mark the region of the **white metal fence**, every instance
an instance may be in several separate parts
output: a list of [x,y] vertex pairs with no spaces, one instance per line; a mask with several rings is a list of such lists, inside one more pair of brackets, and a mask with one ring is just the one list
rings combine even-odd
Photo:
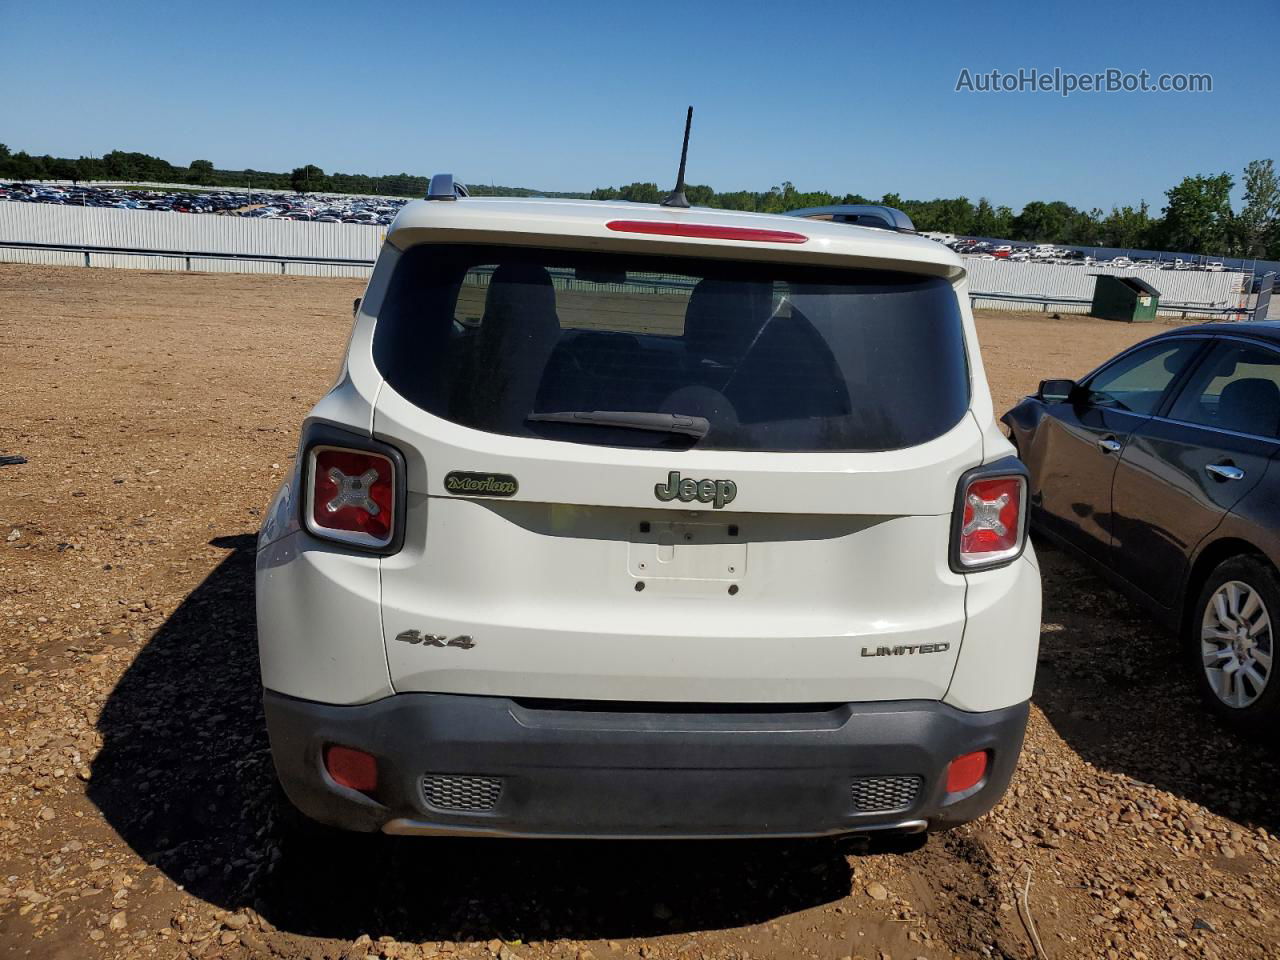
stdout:
[[[305,276],[367,277],[385,234],[385,228],[365,225],[318,223],[200,214],[77,207],[34,203],[0,202],[0,242],[164,252],[183,255],[163,256],[158,253],[87,253],[0,246],[0,261],[242,273],[272,273]],[[327,263],[297,262],[293,259],[338,261]],[[224,255],[202,257],[199,253]]]
[[[30,263],[319,276],[367,277],[385,234],[385,228],[375,226],[302,222],[200,214],[79,207],[0,201],[0,261]],[[1161,270],[1134,271],[1117,268],[966,259],[975,306],[1011,310],[1043,309],[1064,312],[1087,312],[1097,273],[1138,276],[1160,290],[1162,313],[1187,316],[1216,315],[1246,303],[1250,276],[1241,273]],[[5,244],[41,245],[65,249],[24,248]]]
[[[1143,280],[1160,292],[1161,314],[1196,316],[1201,315],[1221,315],[1222,310],[1241,306],[1247,296],[1251,275],[1240,273],[1182,270],[1138,270],[1110,267],[995,261],[965,258],[976,307],[1026,311],[1030,300],[1042,299],[1042,308],[1059,312],[1088,312],[1089,302],[1072,304],[1071,300],[1091,301],[1095,284],[1095,273],[1134,277]],[[1000,298],[984,298],[981,294],[999,294]],[[1066,302],[1054,303],[1052,298],[1062,298]]]

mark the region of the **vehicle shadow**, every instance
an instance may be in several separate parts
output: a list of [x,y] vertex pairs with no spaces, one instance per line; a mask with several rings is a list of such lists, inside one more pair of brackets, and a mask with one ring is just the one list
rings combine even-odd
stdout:
[[179,606],[140,652],[106,701],[98,725],[104,744],[92,767],[88,796],[136,853],[196,896],[229,910],[252,906],[278,929],[311,936],[352,939],[365,932],[401,940],[594,939],[637,937],[756,923],[846,897],[851,888],[850,844],[833,841],[712,843],[456,840],[357,835],[306,827],[284,807],[274,778],[262,714],[253,604],[253,536],[217,538],[211,544],[231,551],[206,580]]
[[1176,638],[1140,605],[1121,594],[1075,556],[1037,538],[1044,593],[1043,628],[1034,700],[1060,735],[1083,758],[1099,768],[1123,774],[1172,793],[1247,826],[1280,831],[1280,809],[1275,802],[1280,781],[1280,756],[1273,731],[1252,739],[1220,724],[1198,697]]

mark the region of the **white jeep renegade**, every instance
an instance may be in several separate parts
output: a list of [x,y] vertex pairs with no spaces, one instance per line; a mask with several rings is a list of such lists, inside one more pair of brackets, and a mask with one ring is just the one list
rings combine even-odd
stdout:
[[428,200],[407,204],[390,228],[356,318],[340,379],[304,422],[294,473],[273,500],[258,541],[257,612],[267,722],[277,771],[289,799],[311,818],[346,828],[399,834],[618,837],[798,836],[951,826],[984,814],[1006,790],[1022,743],[1038,650],[1040,573],[1026,541],[1026,473],[995,424],[959,258],[939,244],[896,230],[811,219],[621,203],[470,198],[439,177]]

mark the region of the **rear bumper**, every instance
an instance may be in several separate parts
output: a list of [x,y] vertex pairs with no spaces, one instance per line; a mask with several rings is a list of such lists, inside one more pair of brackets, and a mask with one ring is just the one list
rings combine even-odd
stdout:
[[[273,756],[282,785],[294,805],[314,820],[351,830],[436,835],[627,838],[811,836],[889,830],[913,831],[955,825],[983,815],[1002,797],[1015,768],[1029,711],[1026,703],[984,713],[966,713],[933,701],[768,707],[700,707],[516,701],[508,698],[419,693],[401,694],[358,707],[318,704],[267,691],[264,700]],[[379,760],[376,800],[335,783],[324,769],[323,748],[332,743],[364,750]],[[955,756],[982,749],[992,751],[986,778],[960,797],[946,795],[946,766]]]

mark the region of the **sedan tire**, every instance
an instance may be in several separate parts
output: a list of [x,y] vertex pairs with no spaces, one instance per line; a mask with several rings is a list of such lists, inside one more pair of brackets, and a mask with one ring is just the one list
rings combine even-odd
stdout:
[[1245,728],[1262,727],[1280,716],[1280,678],[1274,677],[1276,637],[1273,618],[1280,617],[1280,581],[1269,564],[1252,557],[1235,557],[1219,565],[1204,583],[1189,614],[1186,632],[1186,647],[1196,684],[1213,711],[1232,724]]

